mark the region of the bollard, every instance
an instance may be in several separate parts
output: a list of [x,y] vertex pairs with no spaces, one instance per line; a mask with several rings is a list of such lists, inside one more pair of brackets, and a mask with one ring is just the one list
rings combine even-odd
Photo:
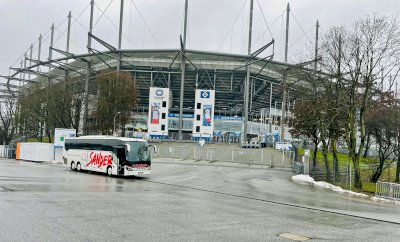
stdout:
[[263,164],[263,156],[264,158],[263,154],[263,150],[261,150],[261,164]]
[[273,158],[273,154],[271,151],[270,158],[270,168],[272,168]]

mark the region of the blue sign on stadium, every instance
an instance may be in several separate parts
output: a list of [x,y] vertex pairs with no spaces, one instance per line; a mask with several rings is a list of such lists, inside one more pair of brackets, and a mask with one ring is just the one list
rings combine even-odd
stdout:
[[[185,118],[194,118],[194,114],[183,114],[182,117]],[[168,117],[179,117],[180,115],[176,113],[170,113],[169,112]]]
[[215,114],[214,119],[221,120],[242,120],[242,117],[236,116],[222,116],[216,115]]

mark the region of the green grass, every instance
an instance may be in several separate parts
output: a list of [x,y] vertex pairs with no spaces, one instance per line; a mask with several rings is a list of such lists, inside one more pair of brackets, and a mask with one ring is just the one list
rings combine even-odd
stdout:
[[[377,164],[378,162],[376,158],[370,157],[365,158],[361,157],[360,159],[361,173],[361,179],[363,183],[363,189],[355,189],[353,186],[352,190],[356,192],[361,192],[369,194],[374,194],[376,190],[376,184],[370,181],[370,179],[373,173],[373,169],[369,169],[367,165],[370,164]],[[387,182],[395,182],[396,167],[392,165],[392,167],[385,169],[382,174],[379,180]],[[343,169],[347,166],[348,162],[352,167],[352,161],[349,159],[347,154],[341,153],[337,154],[339,165],[339,169]],[[317,151],[317,166],[321,167],[325,167],[323,155],[321,151]],[[329,164],[332,172],[333,166],[333,156],[331,152],[329,152],[328,155]],[[345,189],[349,189],[348,188],[345,183],[341,182],[333,183]],[[300,156],[304,155],[304,149],[299,147],[298,151]],[[313,150],[310,150],[310,162],[312,162],[313,156]]]
[[[39,139],[35,138],[29,138],[28,137],[27,142],[40,142]],[[42,143],[50,143],[48,138],[49,137],[42,137]],[[52,137],[52,141],[51,143],[53,143],[53,139]]]
[[[337,153],[338,161],[339,163],[339,167],[346,167],[346,166],[348,163],[348,161],[351,165],[351,159],[349,159],[348,154],[341,153]],[[360,164],[362,165],[373,164],[377,162],[377,160],[373,158],[369,157],[365,158],[361,157],[360,160]],[[317,165],[324,165],[324,159],[323,155],[321,151],[317,151]],[[332,164],[333,158],[333,156],[331,152],[329,152],[328,155],[328,159],[330,162],[330,164]],[[298,148],[298,151],[300,156],[304,155],[304,148]],[[310,150],[310,156],[311,154],[310,160],[311,162],[313,155],[313,150]]]
[[370,182],[366,182],[368,183],[364,183],[363,186],[362,192],[371,193],[369,194],[374,194],[376,191],[376,183]]

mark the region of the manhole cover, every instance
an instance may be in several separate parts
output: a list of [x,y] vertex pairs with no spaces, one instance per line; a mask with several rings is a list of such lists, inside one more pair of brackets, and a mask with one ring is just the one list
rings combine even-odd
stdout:
[[312,239],[312,238],[301,235],[290,233],[283,233],[278,235],[280,237],[281,237],[295,241],[306,241]]

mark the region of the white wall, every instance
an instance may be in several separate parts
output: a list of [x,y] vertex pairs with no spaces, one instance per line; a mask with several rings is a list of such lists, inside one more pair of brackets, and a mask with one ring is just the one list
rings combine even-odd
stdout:
[[168,115],[170,104],[170,88],[164,88],[150,87],[149,96],[149,104],[148,127],[148,131],[149,135],[153,138],[164,138],[168,137]]
[[4,145],[0,145],[0,157],[4,157],[3,158],[5,157],[5,146]]
[[22,160],[34,161],[43,162],[50,161],[54,160],[54,145],[49,143],[19,143],[20,147],[20,152],[19,159]]
[[[194,116],[193,127],[193,138],[197,138],[201,137],[213,139],[214,125],[215,91],[213,90],[206,90],[196,89],[195,98]],[[197,126],[199,128],[197,131]]]

